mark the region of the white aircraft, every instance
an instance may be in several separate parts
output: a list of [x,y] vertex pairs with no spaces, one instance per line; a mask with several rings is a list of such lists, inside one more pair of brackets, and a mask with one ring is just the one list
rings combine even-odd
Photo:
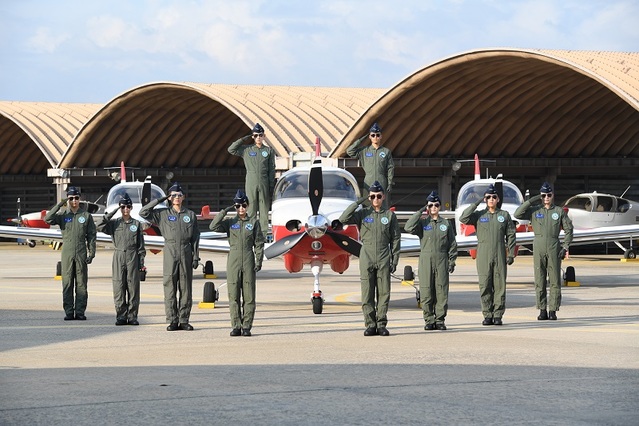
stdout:
[[[579,194],[570,198],[564,203],[564,207],[572,221],[575,229],[585,230],[589,230],[602,227],[639,225],[639,202],[609,194],[593,192]],[[627,260],[636,258],[638,249],[630,242],[629,248],[624,247],[618,240],[613,242],[624,251],[624,256]]]
[[[476,231],[474,226],[461,223],[459,219],[464,210],[472,204],[479,200],[483,200],[485,192],[490,184],[494,185],[500,199],[498,207],[508,211],[515,224],[517,233],[519,238],[519,233],[530,231],[529,225],[529,221],[515,219],[514,214],[515,210],[525,201],[518,187],[511,182],[503,179],[501,173],[495,178],[481,178],[479,160],[477,154],[475,154],[474,162],[475,168],[474,175],[474,179],[468,182],[462,186],[458,193],[456,209],[453,214],[450,212],[442,212],[441,215],[449,218],[454,217],[458,236],[474,236]],[[473,260],[476,256],[476,250],[472,249],[470,253]],[[479,205],[478,209],[485,208],[485,203]],[[518,247],[515,250],[517,253]]]

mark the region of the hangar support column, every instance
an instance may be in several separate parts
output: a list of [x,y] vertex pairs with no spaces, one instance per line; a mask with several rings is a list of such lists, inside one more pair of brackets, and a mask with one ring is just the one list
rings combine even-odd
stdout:
[[56,202],[58,202],[64,198],[65,191],[66,187],[70,182],[69,172],[65,169],[53,168],[47,170],[47,176],[53,178],[53,182],[56,187]]

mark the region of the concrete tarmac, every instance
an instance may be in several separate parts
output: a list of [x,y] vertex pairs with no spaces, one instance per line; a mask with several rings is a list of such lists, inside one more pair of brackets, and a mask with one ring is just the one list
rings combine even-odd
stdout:
[[[167,332],[163,303],[161,255],[147,254],[149,273],[141,289],[140,326],[115,326],[111,279],[111,250],[100,249],[90,269],[87,321],[63,321],[61,282],[52,279],[61,253],[42,245],[32,249],[11,243],[0,243],[0,425],[126,424],[131,425],[183,424],[239,424],[276,425],[467,424],[627,425],[639,423],[639,263],[621,263],[618,256],[579,256],[566,261],[563,266],[574,266],[580,287],[563,287],[563,301],[558,321],[537,321],[533,281],[532,256],[520,256],[509,269],[507,303],[503,326],[482,326],[475,263],[468,257],[461,257],[451,280],[447,331],[425,331],[421,310],[416,305],[414,289],[394,281],[389,312],[390,337],[364,337],[357,259],[342,276],[325,267],[321,286],[327,301],[322,315],[313,315],[311,306],[312,276],[308,268],[298,274],[288,274],[279,259],[267,261],[258,276],[257,309],[252,337],[231,337],[226,288],[222,287],[215,309],[198,309],[206,280],[224,284],[225,256],[202,253],[203,260],[213,260],[218,279],[204,279],[199,270],[194,281],[193,332]],[[408,264],[417,267],[417,257],[402,258],[399,269]]]

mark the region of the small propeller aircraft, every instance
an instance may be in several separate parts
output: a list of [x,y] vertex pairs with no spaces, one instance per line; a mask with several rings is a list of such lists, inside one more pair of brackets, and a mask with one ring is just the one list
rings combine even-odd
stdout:
[[[564,207],[572,221],[575,229],[586,230],[602,227],[618,226],[639,225],[639,202],[627,199],[622,196],[593,192],[579,194],[570,198],[564,203]],[[629,248],[624,247],[619,241],[613,241],[617,246],[624,251],[624,257],[627,259],[635,259],[637,254],[637,248],[630,244]]]
[[322,313],[324,300],[320,288],[319,277],[324,264],[330,264],[332,270],[340,274],[349,268],[350,255],[359,256],[361,245],[358,240],[359,234],[357,227],[340,225],[337,219],[345,209],[359,197],[359,191],[356,180],[349,172],[339,168],[322,166],[319,138],[316,142],[316,157],[312,166],[295,168],[284,173],[279,180],[275,188],[271,215],[274,243],[265,249],[265,257],[268,259],[282,255],[286,269],[292,273],[301,271],[304,264],[309,264],[314,278],[314,287],[311,299],[315,315]]
[[[463,211],[472,204],[479,200],[483,200],[485,192],[490,184],[494,185],[500,200],[497,207],[508,211],[515,223],[517,233],[529,231],[529,221],[515,219],[514,214],[515,210],[525,201],[518,187],[511,182],[503,179],[501,174],[494,178],[481,178],[480,173],[479,157],[475,153],[474,162],[475,166],[474,179],[468,182],[461,187],[458,194],[457,205],[454,215],[457,231],[457,235],[464,236],[468,236],[475,235],[476,231],[474,226],[461,223],[459,219]],[[476,254],[476,249],[470,250],[471,257],[475,260]],[[445,217],[451,217],[450,212],[442,212],[441,215]],[[517,253],[518,247],[515,250]]]

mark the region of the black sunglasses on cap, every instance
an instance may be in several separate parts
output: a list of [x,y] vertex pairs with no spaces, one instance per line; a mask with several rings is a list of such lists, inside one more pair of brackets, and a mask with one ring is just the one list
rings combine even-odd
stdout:
[[260,137],[264,137],[264,133],[260,133],[258,134],[253,134],[252,137],[255,138]]
[[375,198],[380,199],[384,198],[383,197],[383,194],[371,194],[369,197],[370,200],[374,200]]
[[488,199],[497,199],[498,197],[499,196],[492,194],[494,195],[486,195],[485,198]]
[[440,203],[430,203],[426,206],[429,208],[435,207],[439,208],[440,207]]
[[79,200],[80,198],[80,196],[70,196],[69,195],[68,200]]
[[541,193],[541,195],[540,193],[541,197],[551,198],[553,195],[553,193]]
[[236,204],[234,205],[236,209],[239,209],[241,207],[246,209],[247,208],[247,204],[245,203],[241,203],[243,204]]

